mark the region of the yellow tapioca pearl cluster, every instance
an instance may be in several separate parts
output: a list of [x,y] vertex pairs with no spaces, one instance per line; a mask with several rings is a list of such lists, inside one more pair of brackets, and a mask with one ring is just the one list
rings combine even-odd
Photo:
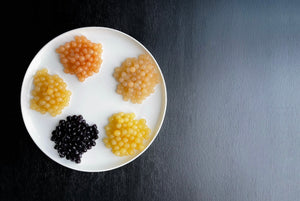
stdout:
[[134,155],[135,151],[136,150],[142,151],[145,147],[144,141],[148,139],[150,134],[151,130],[146,124],[146,119],[135,120],[135,113],[125,113],[121,112],[112,115],[109,119],[109,123],[105,126],[106,136],[103,140],[107,148],[111,148],[113,153],[118,156]]

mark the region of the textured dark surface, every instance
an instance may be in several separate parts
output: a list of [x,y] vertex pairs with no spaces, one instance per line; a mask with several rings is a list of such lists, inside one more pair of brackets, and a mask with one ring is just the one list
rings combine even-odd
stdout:
[[[295,1],[169,1],[49,1],[32,1],[12,2],[11,7],[2,7],[2,12],[9,12],[10,27],[3,27],[2,31],[11,35],[10,45],[12,49],[7,56],[15,56],[14,48],[19,46],[18,58],[13,60],[13,66],[7,66],[13,74],[14,90],[6,94],[11,110],[5,113],[6,126],[12,128],[7,132],[2,132],[2,141],[0,176],[0,200],[118,200],[126,201],[158,200],[249,201],[255,200],[270,201],[299,201],[300,193],[300,61],[300,4]],[[70,170],[54,162],[41,152],[28,135],[22,120],[19,103],[22,80],[29,63],[42,46],[56,36],[71,29],[86,26],[104,26],[114,28],[129,34],[145,45],[155,57],[165,77],[168,93],[168,106],[165,120],[160,133],[149,149],[135,161],[119,169],[102,173],[86,173]]]

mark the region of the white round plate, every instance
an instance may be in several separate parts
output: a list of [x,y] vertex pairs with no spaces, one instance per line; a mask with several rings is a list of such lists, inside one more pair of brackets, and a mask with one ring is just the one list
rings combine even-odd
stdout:
[[[151,144],[157,135],[163,122],[165,114],[167,102],[167,96],[165,82],[163,76],[159,67],[152,55],[143,45],[133,38],[126,34],[110,28],[98,27],[86,27],[72,30],[62,34],[52,40],[43,47],[34,58],[27,69],[22,85],[21,94],[21,107],[23,119],[26,127],[33,140],[40,149],[49,157],[53,160],[62,165],[76,170],[90,172],[98,172],[110,170],[120,167],[132,161],[142,154]],[[114,69],[119,66],[128,57],[136,57],[145,53],[150,55],[155,62],[160,73],[161,79],[160,84],[156,85],[155,92],[145,99],[142,104],[135,104],[123,101],[122,96],[116,93],[116,89],[117,83],[113,76]],[[138,152],[132,156],[119,157],[114,155],[110,149],[106,148],[102,140],[105,135],[104,126],[108,124],[108,118],[116,112],[134,112],[137,119],[145,118],[148,126],[151,130],[150,138],[146,143],[146,147],[144,151]],[[82,115],[89,125],[96,124],[99,131],[99,137],[96,141],[96,145],[82,155],[80,165],[59,156],[57,150],[54,149],[54,142],[50,140],[51,136],[51,132],[55,129],[60,119],[64,119],[69,115]],[[84,82],[80,82],[75,75],[67,74],[63,72],[63,67],[59,60],[59,56],[55,51],[59,46],[69,41],[74,40],[75,35],[83,35],[93,42],[102,44],[103,51],[102,56],[103,63],[101,64],[100,71],[92,76],[87,78]],[[33,89],[33,77],[38,69],[47,68],[49,74],[58,74],[67,84],[67,89],[72,92],[69,104],[62,112],[62,114],[53,117],[47,113],[44,115],[34,110],[30,109],[31,90]]]

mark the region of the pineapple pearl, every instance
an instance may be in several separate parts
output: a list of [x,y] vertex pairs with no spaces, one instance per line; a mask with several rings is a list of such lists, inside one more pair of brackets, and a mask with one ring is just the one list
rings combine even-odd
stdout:
[[151,130],[146,124],[146,119],[135,120],[135,113],[125,113],[121,112],[112,115],[109,119],[109,124],[105,126],[105,129],[107,137],[103,138],[104,143],[107,148],[111,148],[113,153],[118,156],[134,155],[136,150],[140,151],[144,150],[145,146],[144,141],[148,139],[150,134]]

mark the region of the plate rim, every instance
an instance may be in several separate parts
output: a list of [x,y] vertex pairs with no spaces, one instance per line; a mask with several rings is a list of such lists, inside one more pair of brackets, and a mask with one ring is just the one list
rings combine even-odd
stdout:
[[[84,27],[81,27],[69,30],[62,33],[56,36],[42,46],[34,56],[28,66],[25,72],[22,83],[21,87],[20,98],[20,103],[22,118],[26,129],[32,140],[41,151],[49,158],[53,161],[64,167],[74,170],[84,172],[104,172],[112,170],[117,169],[128,164],[132,162],[144,153],[151,145],[154,141],[158,135],[161,128],[163,124],[167,108],[167,89],[165,81],[164,76],[156,60],[149,50],[140,42],[131,36],[123,32],[113,28],[98,26],[88,26]],[[162,86],[162,102],[161,106],[163,107],[160,113],[158,121],[160,125],[157,125],[157,130],[153,138],[148,144],[144,150],[143,150],[131,159],[119,165],[114,166],[109,168],[101,169],[76,169],[69,165],[60,163],[55,160],[48,155],[38,144],[29,131],[27,126],[28,122],[25,120],[24,115],[23,107],[24,103],[23,104],[22,98],[25,92],[24,85],[25,79],[29,71],[29,68],[32,64],[36,57],[41,53],[43,49],[47,46],[53,41],[62,35],[67,34],[70,32],[82,30],[88,30],[91,29],[102,29],[107,30],[118,33],[132,40],[143,48],[151,57],[155,63],[159,72],[161,76]]]

